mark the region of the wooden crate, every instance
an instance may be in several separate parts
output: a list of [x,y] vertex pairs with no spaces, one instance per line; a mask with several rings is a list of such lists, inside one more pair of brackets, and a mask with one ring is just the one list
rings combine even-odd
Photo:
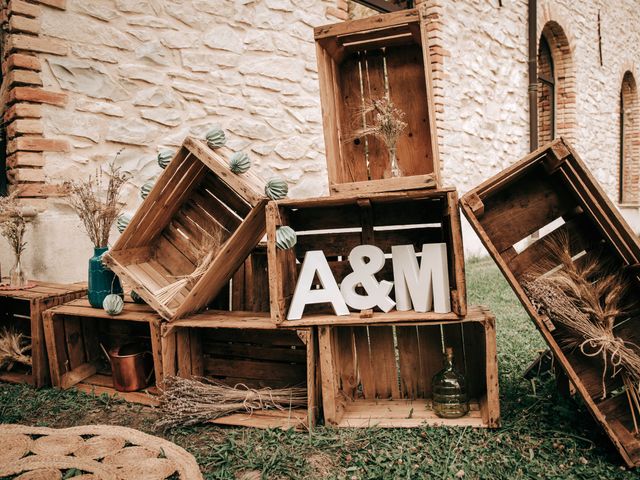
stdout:
[[[439,186],[439,161],[426,22],[426,13],[413,9],[315,28],[315,36],[330,193],[367,193]],[[377,136],[357,136],[365,121],[359,113],[365,104],[385,96],[385,90],[395,106],[405,114],[404,120],[408,125],[397,144],[397,158],[403,177],[391,178],[391,165],[388,150]],[[371,125],[372,115],[365,119]]]
[[259,411],[234,414],[211,421],[217,424],[245,426],[257,428],[307,428],[314,425],[319,412],[318,408],[319,380],[316,374],[317,341],[313,332],[277,329],[271,321],[269,313],[209,311],[162,325],[162,341],[163,369],[165,376],[202,377],[213,379],[232,386],[242,384],[252,388],[281,388],[306,384],[308,393],[308,405],[306,409],[294,409],[290,411]]
[[156,384],[162,379],[162,358],[160,350],[160,325],[161,319],[153,309],[146,305],[136,304],[128,300],[122,313],[117,316],[111,316],[102,310],[92,308],[86,299],[80,299],[48,310],[43,313],[46,340],[53,386],[62,389],[75,388],[89,393],[115,395],[128,401],[150,405],[159,404],[153,395],[158,393],[155,387],[136,392],[119,392],[114,389],[109,364],[100,346],[101,343],[107,350],[112,346],[139,341],[149,345],[153,355],[154,371]]
[[[339,427],[374,427],[407,428],[431,425],[485,427],[496,428],[500,423],[497,360],[494,316],[484,307],[472,307],[464,320],[413,324],[400,322],[394,325],[318,326],[320,369],[321,373],[323,408],[325,423]],[[443,368],[443,344],[453,348],[457,367],[466,377],[470,401],[470,414],[458,419],[444,419],[436,416],[431,407],[431,378]]]
[[86,286],[82,284],[61,284],[36,281],[32,281],[37,284],[34,288],[23,290],[0,290],[0,327],[11,327],[29,337],[31,341],[32,369],[17,365],[10,371],[0,370],[0,381],[19,383],[29,383],[39,388],[48,385],[50,380],[46,346],[44,336],[42,318],[42,312],[47,309],[86,295]]
[[[225,159],[216,151],[210,150],[204,142],[188,137],[174,158],[163,172],[152,190],[112,249],[105,256],[105,263],[135,289],[138,294],[164,318],[170,321],[204,308],[213,300],[265,234],[264,211],[266,200],[258,179],[249,172],[238,176],[231,172]],[[226,240],[205,273],[194,285],[184,287],[178,296],[167,305],[159,304],[153,292],[194,271],[202,256],[201,250],[208,235],[221,231]]]
[[[455,320],[466,314],[466,294],[463,251],[456,191],[451,188],[372,194],[359,196],[343,195],[313,199],[270,202],[267,208],[267,228],[271,310],[273,321],[277,324],[290,327],[329,324],[372,323],[389,323],[401,321]],[[420,253],[423,243],[447,243],[448,269],[452,312],[447,314],[431,312],[419,313],[414,311],[366,312],[353,312],[348,316],[336,316],[329,305],[308,306],[302,319],[287,322],[286,318],[298,277],[299,267],[307,251],[322,250],[325,254],[338,285],[351,270],[347,258],[354,246],[372,243],[389,255],[392,246],[412,244]],[[286,250],[277,249],[275,243],[276,228],[285,224],[297,231],[297,243],[294,249]],[[384,269],[376,275],[376,279],[393,281],[392,261],[387,260]]]
[[[628,465],[640,466],[640,439],[634,437],[632,420],[625,396],[600,400],[602,392],[602,363],[592,358],[587,358],[578,351],[563,351],[559,344],[558,331],[546,316],[539,315],[523,289],[523,282],[533,279],[539,272],[540,261],[548,254],[548,239],[569,237],[573,253],[599,251],[601,260],[608,263],[610,268],[628,269],[635,274],[629,276],[630,292],[637,292],[640,286],[637,273],[640,262],[640,247],[637,237],[626,223],[573,149],[564,140],[559,139],[537,150],[507,169],[466,194],[461,200],[463,212],[500,268],[545,339],[560,365],[596,420],[604,429]],[[619,335],[636,335],[640,330],[639,319],[635,319]],[[613,391],[620,380],[609,380],[608,391]]]

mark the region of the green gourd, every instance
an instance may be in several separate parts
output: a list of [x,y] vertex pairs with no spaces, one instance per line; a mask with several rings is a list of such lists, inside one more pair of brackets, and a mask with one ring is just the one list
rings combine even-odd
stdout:
[[212,149],[216,149],[221,147],[225,145],[226,141],[226,136],[223,130],[218,127],[214,127],[208,131],[206,135],[206,139],[208,146]]
[[146,199],[148,195],[151,191],[152,190],[155,183],[155,180],[151,180],[147,182],[141,187],[140,194],[140,195],[142,199]]
[[236,174],[240,174],[244,173],[249,170],[251,166],[251,162],[247,154],[243,152],[235,152],[231,157],[229,163],[231,171]]
[[282,226],[277,228],[276,233],[276,247],[282,250],[287,250],[292,248],[297,242],[297,236],[295,232],[291,227],[287,226]]
[[122,234],[130,222],[131,220],[131,216],[125,213],[119,215],[117,219],[116,224],[117,230]]
[[108,315],[114,316],[118,315],[123,311],[124,307],[124,302],[121,296],[116,294],[110,294],[105,297],[103,304],[103,308]]
[[163,169],[165,169],[176,153],[170,150],[163,150],[158,153],[157,159],[159,166]]
[[277,176],[270,179],[267,183],[265,187],[265,193],[267,197],[273,200],[277,200],[282,199],[286,197],[288,193],[288,185],[285,179],[281,177]]

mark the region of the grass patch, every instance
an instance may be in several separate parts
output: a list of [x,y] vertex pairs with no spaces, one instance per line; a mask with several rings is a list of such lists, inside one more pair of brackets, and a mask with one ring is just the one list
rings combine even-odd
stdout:
[[[636,479],[636,474],[621,467],[621,460],[583,406],[558,396],[552,378],[537,379],[535,388],[521,374],[544,344],[532,323],[492,261],[488,259],[474,259],[467,264],[469,303],[488,305],[497,317],[498,349],[502,419],[503,428],[496,430],[450,428],[341,430],[319,427],[312,434],[206,426],[172,430],[164,436],[194,453],[207,479],[404,479],[421,478],[444,479],[510,479],[519,478],[562,479]],[[0,422],[59,427],[102,423],[128,426],[152,433],[152,425],[157,415],[153,409],[74,391],[35,390],[27,386],[0,384]]]

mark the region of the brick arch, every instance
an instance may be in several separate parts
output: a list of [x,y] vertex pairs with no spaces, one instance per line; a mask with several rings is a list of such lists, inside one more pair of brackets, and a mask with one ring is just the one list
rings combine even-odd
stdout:
[[[576,116],[576,78],[571,46],[568,38],[560,24],[554,20],[549,20],[544,24],[539,38],[538,55],[538,76],[548,76],[554,85],[552,91],[544,82],[538,81],[538,134],[540,145],[561,136],[571,142],[575,142]],[[544,54],[548,48],[548,54]]]
[[619,157],[620,161],[619,168],[619,202],[625,204],[640,204],[640,105],[635,77],[631,71],[627,70],[622,76],[620,95],[620,142]]

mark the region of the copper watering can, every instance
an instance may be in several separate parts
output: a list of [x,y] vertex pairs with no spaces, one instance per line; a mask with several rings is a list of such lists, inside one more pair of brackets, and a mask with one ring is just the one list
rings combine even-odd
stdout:
[[148,386],[151,377],[153,373],[153,365],[151,353],[145,346],[138,343],[130,343],[125,345],[109,348],[108,355],[112,371],[113,385],[115,390],[123,392],[131,392],[143,389]]

